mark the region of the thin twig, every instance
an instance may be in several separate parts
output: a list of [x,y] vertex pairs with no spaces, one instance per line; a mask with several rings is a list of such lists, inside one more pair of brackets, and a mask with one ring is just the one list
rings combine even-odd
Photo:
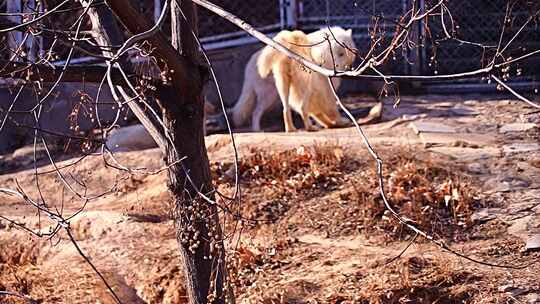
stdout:
[[122,302],[117,295],[111,286],[104,277],[101,273],[92,262],[84,253],[73,236],[70,227],[66,227],[65,229],[70,240],[76,249],[79,254],[85,261],[93,270],[95,272],[105,285],[110,293],[117,304],[122,304]]
[[536,108],[540,109],[540,105],[535,103],[531,101],[514,90],[500,79],[494,75],[490,75],[492,79],[493,79],[505,89],[511,93],[513,95],[522,101]]

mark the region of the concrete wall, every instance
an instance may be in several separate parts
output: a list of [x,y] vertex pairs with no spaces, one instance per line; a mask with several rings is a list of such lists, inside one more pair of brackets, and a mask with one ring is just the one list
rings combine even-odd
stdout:
[[[0,87],[0,122],[4,120],[7,114],[9,116],[4,127],[0,132],[0,154],[8,153],[24,144],[31,143],[34,135],[34,128],[38,127],[50,132],[71,135],[78,134],[72,127],[79,126],[79,131],[84,132],[97,126],[96,112],[104,123],[114,121],[117,107],[110,93],[109,89],[105,86],[100,95],[101,104],[97,108],[97,112],[93,102],[81,103],[81,91],[95,99],[97,91],[97,84],[66,83],[59,86],[43,104],[39,121],[35,120],[34,115],[30,113],[7,113],[18,91],[16,88]],[[13,104],[12,111],[27,111],[31,109],[38,103],[32,87],[28,85],[22,92],[17,101]],[[118,123],[122,125],[126,124],[124,117],[127,110],[123,109]],[[48,135],[47,137],[53,139],[58,137]],[[74,115],[78,109],[78,116]]]
[[[237,47],[214,51],[208,53],[210,60],[215,71],[225,104],[230,107],[235,104],[240,94],[244,78],[244,69],[252,54],[262,47],[257,43],[244,46]],[[206,99],[213,104],[219,104],[219,100],[216,88],[213,82],[210,82],[206,90]]]
[[[240,94],[244,78],[244,69],[251,55],[263,46],[255,42],[254,44],[214,51],[210,51],[209,55],[221,88],[225,104],[229,107],[235,104]],[[70,129],[72,125],[69,118],[75,107],[80,104],[80,96],[79,91],[83,91],[93,98],[97,95],[97,84],[66,83],[68,84],[61,84],[54,94],[45,102],[39,123],[41,128],[57,133],[74,134],[74,130]],[[31,114],[17,114],[11,113],[7,124],[0,132],[0,154],[9,152],[25,143],[31,142],[33,135],[33,130],[25,127],[16,128],[13,121],[28,126],[37,125]],[[109,104],[99,106],[98,114],[105,123],[113,120],[116,114],[114,101],[107,86],[105,85],[100,97],[101,101]],[[364,91],[376,91],[377,84],[375,85],[362,81],[345,80],[340,90],[340,94],[344,95]],[[96,114],[93,105],[89,104],[81,108],[79,117],[77,121],[81,131],[88,131],[96,126],[96,121],[92,122],[89,113]],[[30,85],[23,93],[15,104],[13,110],[29,110],[36,104],[36,98]],[[6,114],[5,110],[8,109],[17,91],[6,87],[0,89],[0,123]],[[206,89],[207,100],[215,105],[219,105],[219,99],[214,85],[211,81]],[[122,113],[122,118],[118,121],[119,125],[124,125],[128,122],[123,119],[125,109]],[[278,109],[273,113],[279,113]],[[280,119],[279,115],[274,119]]]

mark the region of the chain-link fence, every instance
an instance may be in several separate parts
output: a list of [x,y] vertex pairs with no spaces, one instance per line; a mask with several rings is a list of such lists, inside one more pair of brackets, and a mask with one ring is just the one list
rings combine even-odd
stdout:
[[[263,1],[257,0],[214,0],[213,3],[231,12],[263,32],[275,32],[284,27],[283,22],[282,1],[278,0],[267,0]],[[246,38],[247,34],[226,20],[202,8],[199,12],[199,33],[202,38],[202,41],[208,44],[230,40]]]
[[[428,74],[457,73],[480,68],[486,64],[486,59],[493,54],[493,50],[481,46],[495,46],[499,41],[507,5],[512,5],[512,12],[505,31],[505,38],[509,39],[533,13],[539,4],[534,1],[519,0],[515,1],[501,0],[453,0],[447,2],[448,12],[443,19],[439,13],[421,22],[413,36],[415,46],[402,52],[397,52],[386,72],[402,74]],[[371,46],[370,32],[373,28],[374,20],[378,20],[379,28],[389,40],[394,33],[399,18],[415,4],[420,8],[430,7],[433,1],[425,0],[279,0],[268,1],[250,0],[220,0],[215,2],[267,33],[276,32],[284,28],[292,27],[311,32],[325,26],[340,26],[353,29],[356,44],[361,53],[365,53]],[[223,46],[228,46],[226,42],[248,36],[223,19],[201,10],[201,35],[206,43],[221,41]],[[531,20],[512,44],[512,49],[507,49],[504,53],[521,52],[540,48],[540,29],[537,20]],[[451,28],[451,18],[454,22],[455,36],[462,41],[444,39],[442,22]],[[537,74],[540,69],[539,61],[530,60],[522,69],[524,73]],[[252,43],[252,39],[245,42]]]
[[[325,26],[340,26],[347,29],[353,29],[353,34],[355,42],[360,54],[365,54],[371,46],[370,32],[373,28],[375,20],[378,19],[379,30],[390,40],[394,33],[398,18],[402,16],[409,8],[409,0],[380,0],[376,1],[372,0],[357,1],[345,0],[300,0],[298,3],[298,15],[297,22],[299,28],[308,31],[313,31]],[[402,54],[396,54],[396,57],[392,64],[387,67],[387,72],[402,74],[408,73],[408,65],[404,64],[407,60],[402,60]]]
[[[453,0],[445,2],[448,9],[445,14],[435,14],[427,20],[422,20],[411,37],[414,44],[411,48],[396,53],[386,72],[401,74],[422,74],[427,75],[457,73],[482,68],[493,55],[494,49],[484,46],[496,46],[499,42],[507,8],[511,8],[512,14],[508,16],[502,41],[504,45],[540,7],[540,0]],[[221,6],[267,34],[275,33],[284,28],[296,28],[310,32],[329,25],[353,29],[355,41],[361,54],[365,54],[371,46],[370,30],[373,30],[374,20],[378,20],[379,30],[390,40],[397,26],[398,19],[411,9],[412,5],[425,9],[439,1],[429,0],[239,0],[211,0],[217,5]],[[257,41],[228,21],[204,9],[199,9],[199,33],[208,50],[255,43]],[[523,54],[531,50],[540,49],[540,17],[531,19],[505,52],[506,56],[514,56],[518,53]],[[540,70],[540,61],[537,55],[518,65],[519,74],[537,76]],[[158,18],[163,0],[138,0],[141,9],[149,17]],[[448,29],[455,29],[455,33],[450,33],[461,40],[444,39],[443,21]],[[58,60],[65,60],[67,48],[57,47]],[[43,38],[43,45],[46,49],[52,40]],[[4,1],[0,7],[0,12],[8,12]],[[76,53],[75,62],[85,55]]]
[[[434,16],[428,20],[429,33],[424,33],[423,64],[422,72],[427,75],[436,73],[443,74],[464,72],[482,68],[493,56],[500,41],[502,50],[509,41],[513,39],[511,44],[504,52],[506,58],[540,48],[540,28],[537,20],[531,19],[519,35],[513,38],[529,18],[534,17],[534,13],[538,8],[538,1],[476,0],[456,0],[448,2],[448,12],[444,17]],[[519,64],[520,74],[532,77],[540,71],[540,61],[534,59]],[[447,30],[455,29],[455,37],[461,40],[446,40],[442,25],[444,21]],[[510,14],[506,16],[507,8],[511,9]],[[504,27],[503,36],[500,35]]]

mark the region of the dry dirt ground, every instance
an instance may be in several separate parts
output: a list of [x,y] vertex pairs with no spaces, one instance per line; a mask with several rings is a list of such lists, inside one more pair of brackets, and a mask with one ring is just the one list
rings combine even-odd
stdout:
[[[386,191],[393,206],[417,225],[461,254],[488,263],[510,266],[505,268],[482,265],[449,253],[420,237],[402,254],[415,235],[396,222],[384,208],[378,189],[374,163],[354,128],[293,133],[245,133],[236,135],[241,167],[242,205],[236,204],[244,218],[239,242],[230,242],[228,251],[231,275],[238,303],[540,303],[540,257],[533,239],[540,234],[540,113],[514,100],[483,100],[476,97],[455,99],[438,96],[403,98],[397,110],[388,103],[382,122],[364,127],[368,137],[385,162]],[[113,286],[124,303],[186,303],[173,225],[170,215],[170,198],[166,190],[166,173],[129,175],[104,165],[102,157],[90,156],[80,161],[76,158],[60,161],[59,167],[78,161],[76,165],[62,169],[66,180],[79,181],[78,190],[87,187],[87,197],[110,189],[110,193],[87,202],[83,211],[69,220],[78,244]],[[114,303],[103,285],[62,231],[51,239],[35,237],[0,218],[0,290],[25,295],[39,303]],[[18,171],[7,163],[17,160],[19,165],[28,165],[28,155],[20,152],[14,157],[5,155],[0,161],[11,172],[0,175],[0,187],[22,187],[30,197],[56,207],[68,216],[83,206],[84,201],[73,196],[47,165],[36,169],[42,173],[36,181],[33,167]],[[231,144],[227,135],[212,135],[206,139],[216,185],[221,192],[231,194],[234,187]],[[0,215],[46,233],[53,223],[14,196],[0,195]],[[118,161],[127,166],[156,170],[162,167],[159,151],[153,150],[117,153]],[[0,294],[0,303],[24,303],[21,299]],[[227,223],[226,231],[230,232],[235,226]],[[39,183],[41,195],[35,190]]]

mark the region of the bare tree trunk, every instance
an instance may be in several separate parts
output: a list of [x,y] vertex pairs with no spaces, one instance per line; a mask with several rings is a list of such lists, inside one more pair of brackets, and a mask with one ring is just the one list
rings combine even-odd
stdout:
[[[224,292],[225,270],[225,257],[217,206],[206,201],[201,197],[200,193],[207,195],[211,199],[212,184],[203,130],[204,118],[204,103],[202,92],[208,69],[199,63],[199,50],[192,32],[197,32],[196,9],[191,1],[182,0],[179,4],[172,0],[171,11],[172,24],[174,27],[172,40],[173,48],[159,31],[148,39],[156,49],[156,55],[160,56],[167,64],[172,82],[170,86],[160,86],[155,93],[163,115],[163,121],[172,142],[167,142],[164,149],[166,163],[170,165],[168,187],[174,199],[175,211],[175,225],[190,303],[196,304],[205,303],[235,303],[231,292]],[[139,33],[150,28],[151,24],[141,16],[128,0],[107,1],[110,8],[127,29],[133,33]],[[114,27],[106,9],[92,8],[90,12],[94,24],[93,30],[99,32],[97,40],[107,40],[109,44],[121,44],[118,38],[119,33]],[[181,11],[185,14],[187,21],[183,18]]]
[[[173,146],[167,146],[167,163],[171,164],[183,157],[187,157],[183,164],[173,166],[169,171],[169,187],[174,197],[176,206],[175,222],[181,254],[186,273],[186,281],[191,303],[233,303],[232,293],[224,292],[225,266],[225,257],[221,229],[216,206],[203,200],[197,192],[207,195],[213,190],[204,136],[204,102],[202,91],[207,72],[206,68],[198,64],[200,57],[195,36],[197,32],[197,15],[195,6],[191,1],[183,0],[178,4],[175,0],[171,8],[172,45],[182,55],[195,64],[195,68],[190,71],[191,76],[189,86],[191,90],[178,92],[171,91],[163,108],[164,120],[167,129],[171,131]],[[179,96],[181,106],[177,105],[175,96]]]

